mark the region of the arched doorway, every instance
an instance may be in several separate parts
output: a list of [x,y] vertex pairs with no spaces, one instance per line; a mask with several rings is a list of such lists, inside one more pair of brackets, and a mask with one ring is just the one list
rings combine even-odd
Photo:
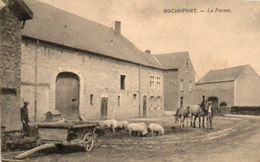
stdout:
[[68,72],[63,72],[59,74],[58,75],[56,79],[56,109],[59,110],[62,115],[62,117],[69,119],[79,119],[79,86],[80,86],[79,82],[79,78],[76,74]]
[[207,100],[212,102],[212,106],[214,111],[217,112],[218,112],[218,104],[219,100],[218,102],[218,97],[208,97],[208,99]]

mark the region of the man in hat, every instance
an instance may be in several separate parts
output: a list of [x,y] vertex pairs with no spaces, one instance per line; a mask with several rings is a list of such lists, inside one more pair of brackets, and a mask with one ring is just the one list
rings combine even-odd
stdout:
[[200,105],[200,106],[204,111],[206,108],[206,103],[205,96],[203,94],[202,99]]
[[20,110],[20,115],[22,124],[22,128],[25,134],[28,135],[29,133],[29,124],[28,124],[29,122],[28,109],[27,105],[28,107],[29,103],[30,102],[24,101],[24,103]]
[[207,110],[208,110],[207,119],[207,124],[208,128],[213,129],[212,125],[213,121],[213,114],[214,116],[213,111],[212,102],[210,101],[208,101]]

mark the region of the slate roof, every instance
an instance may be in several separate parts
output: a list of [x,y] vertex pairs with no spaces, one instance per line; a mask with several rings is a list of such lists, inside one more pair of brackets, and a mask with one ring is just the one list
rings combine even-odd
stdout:
[[179,69],[181,65],[187,62],[187,59],[190,59],[189,54],[188,52],[184,51],[185,52],[180,52],[164,54],[156,54],[154,55],[160,63],[164,69]]
[[26,23],[22,33],[23,37],[28,37],[62,45],[74,48],[81,50],[88,51],[98,54],[122,60],[139,64],[151,67],[160,68],[161,67],[157,60],[150,54],[148,54],[140,50],[135,46],[127,39],[123,36],[119,34],[115,34],[113,29],[65,11],[54,7],[50,5],[40,2],[36,0],[24,0],[25,2],[34,13],[34,17],[32,20],[26,21]]
[[245,68],[249,67],[249,65],[244,65],[242,66],[230,67],[230,68],[215,70],[211,70],[199,80],[196,84],[214,83],[218,82],[235,81],[238,76],[242,73]]

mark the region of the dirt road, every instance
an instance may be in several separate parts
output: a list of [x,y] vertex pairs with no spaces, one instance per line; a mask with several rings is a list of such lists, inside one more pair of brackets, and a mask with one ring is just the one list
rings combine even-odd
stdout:
[[[99,138],[96,148],[91,152],[86,153],[79,148],[66,148],[66,152],[60,153],[56,150],[52,149],[38,154],[31,158],[25,161],[41,161],[45,162],[50,161],[60,161],[65,162],[76,161],[74,162],[93,161],[103,162],[112,161],[118,162],[125,161],[150,161],[154,162],[165,161],[188,161],[227,162],[248,162],[246,161],[255,162],[260,162],[260,118],[240,117],[216,117],[215,122],[214,129],[209,131],[207,129],[189,128],[177,128],[174,130],[168,130],[165,136],[155,137],[134,137],[114,135],[107,137]],[[172,124],[169,119],[165,118],[162,121],[166,126]]]

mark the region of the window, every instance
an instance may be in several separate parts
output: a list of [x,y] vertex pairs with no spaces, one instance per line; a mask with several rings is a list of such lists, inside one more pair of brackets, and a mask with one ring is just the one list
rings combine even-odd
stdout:
[[180,97],[180,106],[182,109],[183,105],[183,97]]
[[90,94],[90,105],[93,105],[93,94]]
[[150,96],[150,97],[149,99],[151,106],[154,101],[154,96]]
[[154,81],[150,81],[150,86],[151,88],[154,84]]
[[16,96],[17,94],[17,92],[15,88],[6,88],[2,87],[1,90],[1,94],[6,95],[12,95]]
[[133,94],[133,98],[136,99],[137,98],[137,94]]
[[192,81],[189,81],[189,92],[192,92]]
[[120,96],[118,96],[118,106],[120,106]]
[[121,90],[125,90],[125,84],[126,76],[125,75],[121,75],[120,78],[120,88]]
[[183,91],[184,87],[184,81],[185,80],[181,79],[180,84],[180,91]]
[[[158,80],[157,82],[158,78],[158,77],[153,76],[155,75],[150,75],[150,87],[152,87],[157,84],[158,86]],[[157,79],[157,80],[156,81],[156,79]]]

